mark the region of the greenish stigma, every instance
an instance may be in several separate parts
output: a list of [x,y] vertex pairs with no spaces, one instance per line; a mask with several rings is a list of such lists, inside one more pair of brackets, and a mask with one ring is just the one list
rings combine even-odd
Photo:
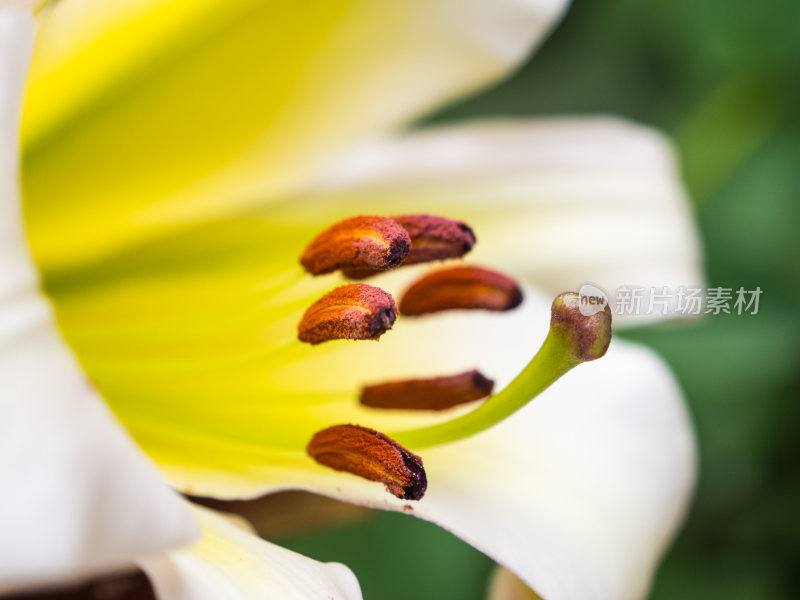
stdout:
[[602,357],[611,342],[611,311],[607,304],[601,307],[583,303],[583,297],[574,292],[565,292],[556,297],[552,304],[550,330],[542,346],[522,372],[505,388],[472,411],[449,421],[421,428],[386,433],[390,437],[406,447],[417,449],[453,442],[478,434],[501,422],[531,401],[562,376],[579,364]]

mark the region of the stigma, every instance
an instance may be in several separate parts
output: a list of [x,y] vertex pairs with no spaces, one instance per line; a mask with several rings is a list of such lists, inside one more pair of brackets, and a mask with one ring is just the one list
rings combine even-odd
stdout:
[[565,292],[556,297],[552,304],[551,311],[551,331],[553,335],[564,337],[564,343],[577,362],[585,362],[595,360],[604,356],[611,342],[611,310],[607,303],[600,311],[587,312],[582,308],[580,294],[573,292]]
[[424,495],[427,488],[427,479],[422,460],[418,455],[412,453],[387,436],[375,430],[356,425],[346,424],[330,427],[316,433],[307,445],[307,453],[317,462],[338,471],[348,472],[368,480],[383,483],[387,491],[396,497],[407,500],[420,500]]

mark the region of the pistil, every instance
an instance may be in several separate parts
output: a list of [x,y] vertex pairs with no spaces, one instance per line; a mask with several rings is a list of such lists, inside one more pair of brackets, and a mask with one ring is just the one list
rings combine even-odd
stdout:
[[417,429],[394,432],[387,435],[405,446],[417,449],[451,442],[466,438],[486,430],[500,422],[530,402],[558,379],[579,364],[602,357],[611,342],[611,312],[608,306],[593,314],[584,314],[578,293],[568,292],[557,296],[552,305],[550,330],[541,348],[521,373],[505,388],[472,411],[447,422]]

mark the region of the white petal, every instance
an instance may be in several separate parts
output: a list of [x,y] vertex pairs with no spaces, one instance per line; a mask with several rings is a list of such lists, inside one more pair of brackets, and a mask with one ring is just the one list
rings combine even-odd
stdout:
[[[151,236],[167,221],[193,221],[208,213],[226,211],[296,187],[311,172],[349,146],[401,126],[422,113],[505,76],[545,34],[564,9],[567,0],[409,0],[394,2],[367,0],[321,1],[281,4],[249,0],[141,0],[137,2],[74,0],[57,4],[45,25],[36,53],[26,111],[26,184],[37,258],[58,265],[137,238]],[[94,234],[65,242],[62,226],[73,217]]]
[[303,599],[360,600],[362,596],[356,578],[346,566],[336,563],[321,563],[262,540],[241,525],[218,513],[202,508],[194,509],[203,530],[203,538],[190,548],[174,551],[166,555],[140,561],[140,565],[151,581],[160,600],[258,600],[269,598],[284,600]]
[[49,304],[38,291],[36,273],[27,254],[21,229],[17,183],[17,130],[20,94],[35,27],[30,13],[21,9],[0,9],[0,221],[0,449],[0,511],[4,515],[0,522],[0,591],[82,576],[92,571],[118,566],[137,556],[190,541],[196,532],[190,513],[117,424],[102,401],[94,393],[57,332]]
[[[343,214],[432,212],[467,220],[475,227],[479,242],[470,259],[510,271],[555,294],[591,281],[612,294],[619,286],[665,287],[702,286],[699,240],[670,144],[655,131],[619,120],[607,118],[562,118],[554,119],[490,121],[434,128],[369,146],[346,157],[322,176],[312,194],[328,204],[319,208],[332,218]],[[660,315],[657,305],[652,314],[643,316],[655,321]]]

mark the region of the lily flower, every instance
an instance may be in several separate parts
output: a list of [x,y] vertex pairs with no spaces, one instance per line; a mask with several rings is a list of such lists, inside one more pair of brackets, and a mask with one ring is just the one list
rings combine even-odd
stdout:
[[[15,325],[32,305],[42,307],[36,326],[2,333],[0,369],[11,374],[15,432],[4,480],[15,484],[10,503],[41,502],[2,537],[32,550],[1,559],[0,583],[12,587],[138,562],[164,598],[249,597],[279,577],[298,598],[324,589],[335,598],[359,597],[350,573],[340,566],[322,566],[253,538],[204,509],[192,509],[206,534],[197,547],[157,554],[188,542],[194,533],[185,505],[163,484],[82,377],[70,351],[121,424],[178,491],[198,496],[252,498],[277,490],[302,489],[377,508],[407,512],[443,526],[492,557],[546,600],[643,597],[654,568],[684,513],[694,478],[694,442],[679,390],[668,370],[647,348],[615,340],[607,350],[608,323],[572,319],[567,296],[551,297],[590,280],[612,290],[617,284],[692,285],[699,279],[697,244],[668,144],[650,130],[607,118],[486,122],[403,133],[399,128],[425,111],[499,79],[523,59],[564,9],[559,1],[380,3],[323,2],[314,7],[238,1],[115,3],[63,0],[43,20],[28,85],[22,129],[26,229],[6,232],[12,286],[0,316]],[[30,31],[19,11],[3,12],[8,33]],[[39,270],[65,340],[57,333],[34,276]],[[477,266],[424,264],[471,252]],[[53,538],[57,557],[36,555],[42,541]],[[18,211],[18,191],[10,184],[3,205]],[[3,182],[15,182],[15,160],[8,161]],[[23,59],[8,63],[19,85]],[[11,158],[16,148],[9,124],[4,131]],[[17,58],[26,38],[2,53]],[[302,587],[312,572],[318,589]],[[23,247],[30,242],[36,271]],[[245,565],[262,568],[260,580]]]

